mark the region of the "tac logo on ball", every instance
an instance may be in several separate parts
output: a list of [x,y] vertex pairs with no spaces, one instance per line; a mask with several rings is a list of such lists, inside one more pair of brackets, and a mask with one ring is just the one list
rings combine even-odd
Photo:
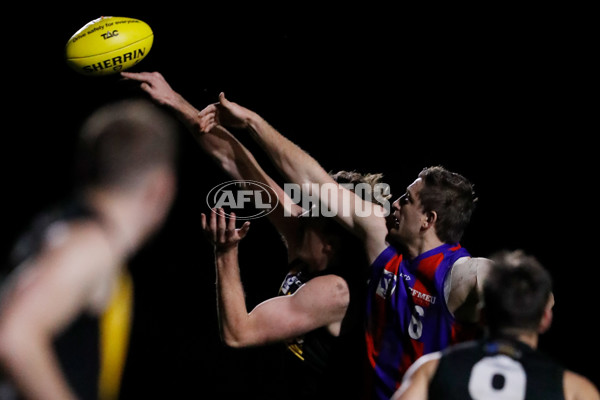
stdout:
[[140,20],[132,18],[112,17],[102,17],[91,21],[78,30],[67,42],[65,53],[67,64],[76,71],[84,75],[97,76],[114,74],[132,67],[146,57],[152,46],[154,37],[153,31],[148,24]]
[[273,211],[279,202],[276,192],[269,186],[260,182],[249,180],[233,180],[217,185],[209,191],[206,198],[207,204],[211,209],[216,208],[223,208],[226,215],[230,215],[234,211],[238,220],[246,220],[259,218],[267,215]]

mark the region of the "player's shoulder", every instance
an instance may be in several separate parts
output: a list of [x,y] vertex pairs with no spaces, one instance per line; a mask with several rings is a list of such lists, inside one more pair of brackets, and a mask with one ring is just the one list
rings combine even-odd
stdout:
[[586,377],[570,370],[565,370],[563,377],[563,383],[565,398],[567,400],[576,400],[580,399],[591,400],[600,400],[600,393],[593,383]]
[[430,382],[439,365],[440,360],[443,355],[442,351],[431,352],[418,358],[407,370],[403,377],[400,390],[394,395],[393,399],[400,399],[403,393],[407,390],[409,386],[414,384],[417,382]]
[[452,279],[460,281],[468,280],[470,276],[474,279],[485,277],[489,270],[493,264],[492,260],[482,257],[474,257],[466,256],[460,258],[455,261],[452,267]]
[[439,361],[442,357],[444,355],[444,351],[437,351],[430,353],[426,354],[420,357],[411,365],[407,371],[407,375],[411,370],[415,371],[421,368],[425,368],[429,369],[430,368],[437,367]]
[[63,246],[70,243],[94,245],[97,242],[101,242],[105,241],[106,234],[98,223],[91,219],[80,219],[69,221],[58,221],[49,225],[44,235],[44,246],[48,248],[53,248]]
[[348,292],[349,288],[348,284],[344,278],[338,275],[334,274],[325,274],[313,278],[306,282],[302,287],[308,287],[320,290],[325,289],[329,292],[333,294],[344,294]]
[[105,230],[95,221],[91,219],[82,219],[70,221],[57,221],[49,226],[44,235],[43,242],[39,256],[44,257],[62,257],[66,258],[75,257],[83,257],[89,261],[95,260],[101,263],[108,262],[114,255],[112,246]]
[[483,257],[478,257],[464,256],[459,258],[454,262],[453,267],[455,268],[462,269],[475,270],[485,268],[489,268],[493,263],[491,259]]
[[346,308],[350,299],[350,291],[347,282],[340,276],[333,274],[327,274],[314,277],[305,283],[295,292],[295,296],[304,299],[310,298],[312,303],[317,303],[335,308],[339,307]]

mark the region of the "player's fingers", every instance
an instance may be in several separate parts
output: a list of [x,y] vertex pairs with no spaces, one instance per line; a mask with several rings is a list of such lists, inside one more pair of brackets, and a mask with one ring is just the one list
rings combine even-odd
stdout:
[[245,237],[249,230],[250,226],[250,221],[246,221],[238,231],[239,238],[242,239]]
[[202,112],[198,114],[200,128],[204,131],[208,132],[212,127],[217,124],[214,112],[208,112],[202,113]]
[[141,89],[147,92],[150,92],[152,89],[152,87],[149,83],[144,81],[144,82],[141,83],[140,86]]
[[224,106],[226,106],[230,103],[229,102],[226,98],[224,92],[220,92],[219,97],[219,103]]
[[213,241],[216,241],[217,235],[217,217],[216,210],[214,207],[211,211],[209,225],[211,236]]
[[207,106],[202,110],[198,112],[198,116],[201,117],[215,112],[216,110],[216,104],[211,104]]
[[147,72],[131,72],[123,71],[119,74],[126,79],[138,81],[147,81],[150,79],[151,73]]
[[229,216],[229,219],[227,223],[227,230],[230,232],[234,232],[235,230],[236,220],[236,216],[234,212],[231,212]]
[[207,224],[207,222],[206,215],[203,213],[202,212],[200,216],[201,220],[201,226],[202,230],[206,232],[208,227]]
[[160,72],[156,71],[150,73],[148,73],[149,77],[149,78],[147,79],[160,81],[164,81],[166,82],[163,76]]
[[214,128],[218,126],[218,122],[213,119],[207,119],[205,120],[200,122],[199,124],[201,132],[206,133],[207,133],[211,132]]
[[[228,100],[225,96],[224,92],[221,92],[219,95],[219,105],[224,108],[226,109],[230,109],[233,103]],[[219,109],[217,107],[217,113]]]
[[224,242],[226,238],[227,223],[226,220],[225,214],[223,208],[219,208],[218,210],[217,229],[218,234],[218,238],[220,242]]
[[212,241],[210,242],[214,243],[214,235],[207,220],[207,216],[203,213],[201,213],[201,225],[202,231],[207,240]]

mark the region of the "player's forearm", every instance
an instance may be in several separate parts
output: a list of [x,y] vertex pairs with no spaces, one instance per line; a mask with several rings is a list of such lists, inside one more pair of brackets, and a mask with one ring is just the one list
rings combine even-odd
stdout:
[[314,183],[321,184],[333,181],[331,177],[315,159],[293,142],[285,137],[260,116],[253,113],[246,122],[251,133],[254,138],[267,153],[277,167],[292,183],[300,184],[309,184]]
[[229,346],[234,347],[241,347],[248,345],[246,336],[250,333],[247,327],[249,318],[245,300],[245,296],[241,280],[238,264],[238,252],[237,247],[228,250],[215,252],[216,261],[217,285],[217,294],[218,316],[222,340]]
[[0,346],[0,361],[5,370],[11,377],[25,398],[51,400],[63,400],[76,399],[65,380],[51,346],[51,339],[41,334],[30,334],[26,332],[21,332],[16,330],[3,330]]
[[[256,141],[263,147],[282,174],[293,184],[299,185],[303,196],[308,196],[319,199],[321,208],[330,211],[342,225],[364,238],[372,227],[376,226],[383,235],[387,234],[387,229],[380,229],[381,226],[385,226],[385,221],[374,212],[370,213],[370,218],[363,218],[360,214],[355,212],[356,205],[360,204],[361,211],[374,207],[373,203],[365,201],[346,188],[339,185],[320,164],[319,162],[290,140],[286,138],[261,117],[253,112],[246,117],[245,125],[250,131]],[[378,239],[381,235],[373,236],[373,241],[377,243],[377,255],[380,251]],[[322,196],[326,189],[328,196]]]
[[224,128],[219,126],[206,133],[195,135],[196,140],[205,153],[207,153],[217,164],[222,170],[234,179],[255,180],[270,185],[273,183],[246,147]]
[[169,96],[162,99],[162,103],[172,109],[190,132],[204,152],[212,158],[222,170],[234,179],[253,179],[260,180],[262,171],[255,160],[240,142],[224,128],[220,127],[213,129],[209,132],[204,132],[201,128],[199,122],[199,111],[184,98],[176,92],[172,91]]
[[161,100],[162,104],[172,109],[176,116],[196,138],[201,133],[198,122],[198,110],[183,97],[178,93],[173,90],[170,95]]

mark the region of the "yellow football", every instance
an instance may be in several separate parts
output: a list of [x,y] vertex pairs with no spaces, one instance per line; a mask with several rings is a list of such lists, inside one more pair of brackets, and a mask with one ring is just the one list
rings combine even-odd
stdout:
[[96,19],[89,22],[76,32],[68,41],[66,47],[66,60],[68,65],[76,71],[84,75],[97,76],[114,74],[127,69],[135,65],[145,58],[152,47],[154,36],[153,32],[149,25],[140,20],[131,18],[110,16]]

